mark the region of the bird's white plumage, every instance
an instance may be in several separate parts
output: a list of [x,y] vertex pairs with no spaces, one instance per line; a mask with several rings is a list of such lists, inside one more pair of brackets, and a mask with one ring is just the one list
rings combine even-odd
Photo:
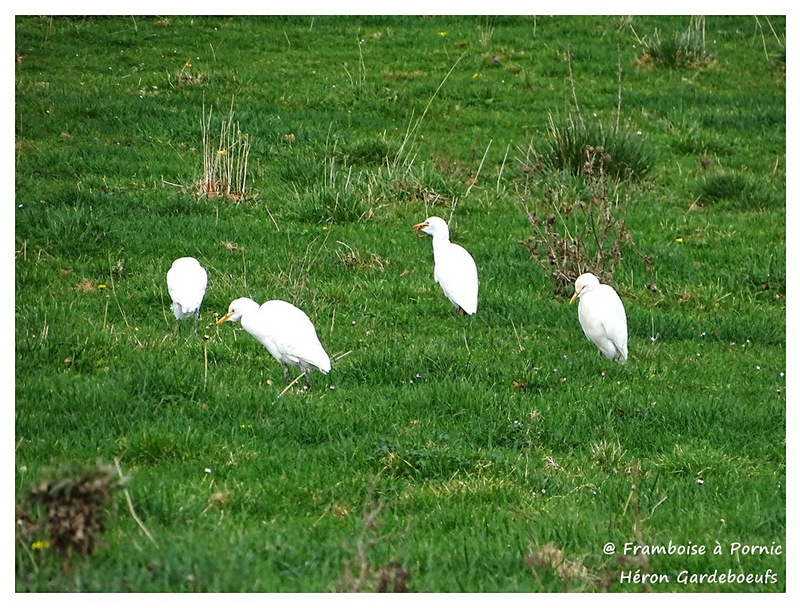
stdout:
[[575,280],[575,292],[570,302],[579,297],[578,314],[579,322],[587,338],[595,344],[603,355],[610,359],[624,363],[628,357],[628,335],[626,315],[623,303],[615,290],[609,285],[601,284],[598,278],[592,273],[584,273]]
[[207,273],[198,260],[192,257],[183,257],[174,261],[166,276],[169,294],[172,300],[172,310],[177,320],[181,320],[189,316],[197,316],[206,292],[208,279]]
[[216,324],[226,321],[241,321],[242,327],[267,349],[274,359],[284,366],[284,376],[286,380],[289,365],[299,366],[304,374],[308,385],[308,372],[312,367],[327,375],[331,369],[331,362],[318,337],[314,326],[306,313],[288,302],[277,300],[267,301],[261,305],[249,298],[240,298],[231,302],[227,313]]
[[476,265],[471,255],[460,245],[450,242],[449,237],[449,228],[446,222],[441,218],[434,216],[415,226],[415,230],[431,235],[434,255],[434,279],[441,287],[445,295],[455,307],[470,315],[475,314],[478,304],[478,291],[479,283]]

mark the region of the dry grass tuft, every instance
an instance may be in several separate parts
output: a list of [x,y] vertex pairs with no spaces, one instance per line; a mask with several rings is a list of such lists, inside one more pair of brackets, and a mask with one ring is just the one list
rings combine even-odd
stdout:
[[355,541],[355,547],[350,549],[354,552],[353,557],[345,562],[338,591],[350,593],[361,592],[384,592],[403,593],[409,591],[410,574],[399,561],[392,559],[385,563],[378,565],[372,563],[369,555],[375,547],[388,539],[388,535],[379,535],[377,532],[382,525],[378,517],[384,504],[373,502],[365,508],[362,518],[362,529]]
[[577,560],[572,560],[567,558],[562,550],[557,547],[552,543],[548,543],[542,547],[536,548],[525,558],[525,566],[533,570],[546,569],[552,570],[563,582],[574,581],[584,582],[590,580],[590,572]]
[[247,193],[246,187],[248,160],[250,149],[249,136],[241,132],[239,124],[234,122],[232,105],[227,119],[221,122],[219,138],[214,144],[211,133],[212,109],[207,116],[203,108],[202,129],[203,157],[203,173],[195,188],[196,196],[212,198],[223,197],[237,203],[245,200]]
[[338,258],[346,267],[354,269],[377,270],[383,270],[385,265],[384,259],[374,253],[362,254],[356,249],[341,241],[336,242],[345,247],[347,251],[337,250],[336,254]]
[[[115,491],[125,486],[127,482],[113,467],[100,466],[83,470],[65,470],[39,483],[28,492],[26,504],[17,506],[17,540],[25,545],[38,543],[30,543],[31,539],[44,535],[48,541],[37,541],[40,545],[53,549],[62,561],[62,568],[67,572],[71,570],[72,555],[86,557],[92,554],[100,541],[100,536],[106,527],[106,515]],[[31,513],[42,512],[38,518]]]
[[533,231],[532,235],[523,240],[522,244],[542,267],[549,270],[555,284],[554,293],[562,296],[569,295],[575,279],[584,272],[594,272],[604,284],[610,282],[615,268],[622,258],[624,249],[634,243],[626,221],[631,193],[626,189],[621,202],[617,200],[619,193],[616,189],[609,190],[605,168],[609,158],[603,148],[587,146],[584,151],[585,160],[582,176],[589,189],[588,196],[579,198],[579,194],[564,185],[548,189],[537,210],[525,209]]

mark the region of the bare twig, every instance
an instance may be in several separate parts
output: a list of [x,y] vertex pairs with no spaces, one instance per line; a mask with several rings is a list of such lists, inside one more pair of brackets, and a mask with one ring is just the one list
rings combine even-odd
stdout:
[[496,192],[499,193],[500,191],[500,184],[502,176],[508,155],[509,150],[510,148],[510,144],[508,144],[499,170],[496,183]]
[[466,55],[466,50],[454,63],[448,72],[444,77],[428,101],[421,116],[416,122],[413,127],[408,130],[402,143],[395,156],[395,164],[399,162],[408,141],[414,137],[434,100],[443,86],[462,58]]
[[575,80],[573,75],[571,57],[571,51],[568,46],[566,50],[567,56],[567,60],[569,75],[569,80],[577,114],[582,123],[583,121],[582,116],[580,110],[576,88]]
[[477,182],[483,165],[493,140],[490,140],[485,150],[482,158],[478,168],[474,177],[470,181],[469,185],[464,195],[464,198],[469,195],[470,191]]
[[[129,511],[134,520],[147,537],[153,544],[158,545],[155,539],[135,512],[131,498],[127,488],[123,488],[123,492],[125,496]],[[124,477],[120,465],[119,458],[114,459],[116,469],[121,481]]]

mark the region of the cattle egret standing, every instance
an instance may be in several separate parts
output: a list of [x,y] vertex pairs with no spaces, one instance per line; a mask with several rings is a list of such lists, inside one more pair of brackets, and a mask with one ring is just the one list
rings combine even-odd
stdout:
[[601,353],[608,358],[623,363],[627,360],[628,354],[627,342],[628,338],[626,315],[623,304],[616,291],[609,285],[601,284],[598,278],[592,273],[584,273],[575,280],[575,292],[570,300],[570,305],[576,298],[580,298],[578,309],[578,316],[580,324],[586,337],[596,345]]
[[191,316],[195,317],[194,328],[196,332],[199,316],[199,310],[205,295],[208,279],[207,272],[194,257],[183,257],[174,261],[167,274],[167,282],[169,294],[172,300],[172,310],[177,320],[181,321],[185,318]]
[[449,226],[442,218],[434,216],[412,227],[417,233],[421,232],[431,235],[434,255],[434,279],[441,287],[445,295],[456,308],[458,313],[473,315],[477,311],[479,282],[476,266],[473,257],[461,246],[449,241]]
[[331,368],[330,358],[319,341],[314,325],[304,312],[290,303],[278,300],[268,301],[261,305],[249,298],[240,298],[232,301],[227,312],[215,325],[228,321],[235,322],[240,321],[243,328],[267,349],[274,359],[283,365],[284,384],[288,384],[288,365],[298,366],[304,374],[306,387],[310,389],[310,368],[314,367],[324,374],[328,374]]

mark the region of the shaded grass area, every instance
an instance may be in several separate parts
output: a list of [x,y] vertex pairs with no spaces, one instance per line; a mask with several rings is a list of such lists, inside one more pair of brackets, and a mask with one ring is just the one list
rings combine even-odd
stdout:
[[[17,19],[16,122],[16,502],[44,475],[62,462],[121,462],[136,512],[154,539],[151,543],[119,494],[98,551],[66,568],[48,551],[17,543],[16,591],[355,591],[354,570],[372,573],[358,590],[375,590],[381,569],[396,561],[409,575],[408,590],[422,592],[642,591],[642,585],[623,582],[619,573],[643,568],[671,576],[653,591],[784,591],[783,555],[732,556],[729,543],[785,544],[785,96],[780,69],[753,43],[751,18],[706,18],[715,63],[698,72],[642,67],[629,24],[618,18],[189,18],[22,18]],[[624,368],[602,359],[580,331],[577,315],[520,243],[531,233],[523,207],[537,205],[551,173],[526,174],[515,156],[548,136],[547,117],[576,111],[611,125],[616,113],[622,65],[622,118],[658,156],[644,179],[634,185],[628,222],[637,250],[628,250],[612,278],[628,309],[631,361]],[[233,298],[289,299],[307,311],[335,364],[329,378],[315,373],[313,391],[281,394],[281,367],[241,328],[212,326]],[[190,190],[201,169],[200,123],[203,104],[227,109],[233,100],[237,120],[252,143],[246,202],[194,198]],[[473,253],[482,280],[477,316],[457,319],[433,279],[430,240],[416,240],[410,227],[433,213],[450,220],[452,238]],[[172,319],[164,278],[173,258],[197,256],[211,275],[198,337]],[[726,546],[723,556],[653,556],[645,564],[620,553],[638,534],[643,544],[696,543]],[[778,573],[778,581],[747,585],[677,584],[677,572],[728,570]],[[635,17],[636,33],[686,29],[682,18]],[[528,201],[520,198],[523,179],[533,180]]]

